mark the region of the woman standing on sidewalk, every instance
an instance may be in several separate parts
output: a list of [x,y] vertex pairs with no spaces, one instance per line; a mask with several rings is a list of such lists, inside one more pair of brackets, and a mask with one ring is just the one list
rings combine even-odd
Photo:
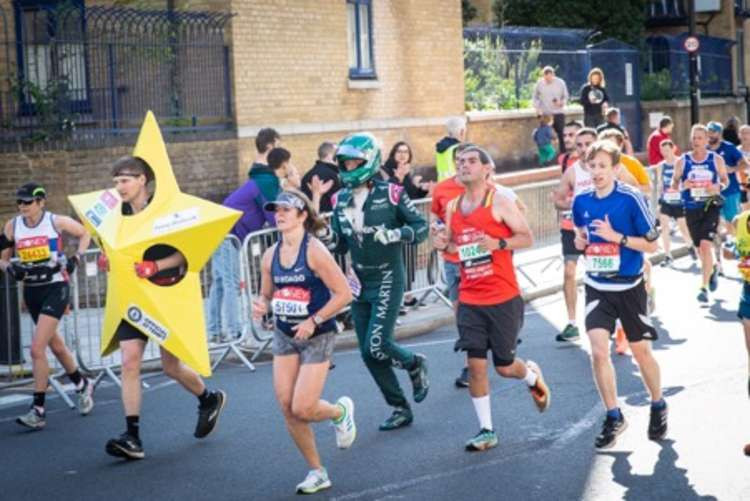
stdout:
[[275,201],[265,204],[266,210],[275,212],[276,224],[280,234],[279,242],[267,250],[263,256],[261,268],[261,294],[253,302],[253,317],[259,321],[266,313],[273,312],[276,322],[273,346],[273,368],[274,388],[290,434],[311,468],[305,480],[297,486],[297,493],[311,494],[331,486],[326,469],[322,466],[311,427],[308,423],[330,420],[334,423],[338,448],[349,448],[356,437],[353,400],[345,396],[332,404],[320,398],[328,372],[335,341],[336,330],[334,316],[353,299],[344,275],[332,256],[320,241],[311,236],[326,225],[318,217],[309,199],[299,191],[290,189],[281,192]]
[[605,89],[605,82],[603,73],[600,68],[594,68],[589,72],[587,83],[581,88],[579,100],[584,110],[584,123],[586,127],[597,127],[604,122],[604,114],[609,104],[609,97]]
[[[421,176],[412,176],[411,171],[413,155],[410,145],[404,141],[399,141],[393,146],[383,167],[388,181],[403,186],[409,197],[413,200],[421,199],[429,196],[434,183],[421,183]],[[403,256],[406,267],[406,282],[405,287],[406,291],[411,290],[416,275],[417,245],[404,245],[403,250]],[[403,305],[407,307],[417,307],[417,299],[407,292],[404,296]],[[405,315],[407,311],[402,308],[398,314]]]

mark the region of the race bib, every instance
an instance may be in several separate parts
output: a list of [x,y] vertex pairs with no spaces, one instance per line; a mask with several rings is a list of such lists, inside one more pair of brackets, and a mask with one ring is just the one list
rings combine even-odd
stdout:
[[694,180],[690,189],[690,194],[693,199],[697,200],[706,199],[711,196],[708,191],[712,184],[710,180]]
[[484,239],[484,233],[473,229],[469,229],[456,236],[456,240],[459,258],[462,267],[470,280],[487,276],[492,275],[492,258],[491,253],[485,249],[482,243]]
[[275,316],[286,317],[308,317],[308,307],[311,297],[310,291],[300,287],[290,286],[275,290],[272,300],[272,311]]
[[671,204],[677,204],[681,202],[681,193],[677,190],[665,190],[663,194],[663,198],[666,203]]
[[358,278],[353,268],[354,267],[349,267],[346,273],[346,279],[352,293],[355,298],[359,297],[361,290],[361,283]]
[[51,252],[49,244],[49,240],[47,236],[40,236],[36,237],[32,237],[19,240],[16,244],[16,251],[21,262],[26,263],[30,263],[48,260],[51,256]]
[[616,273],[620,267],[620,247],[618,244],[606,242],[608,243],[594,243],[587,246],[585,253],[586,271],[592,273]]

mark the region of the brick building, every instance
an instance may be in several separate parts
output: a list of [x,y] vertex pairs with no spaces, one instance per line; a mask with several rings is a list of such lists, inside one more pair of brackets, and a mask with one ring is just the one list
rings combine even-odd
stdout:
[[[255,154],[253,137],[261,127],[272,126],[282,134],[284,145],[293,152],[293,162],[306,171],[313,163],[319,142],[339,139],[348,132],[369,130],[382,139],[385,149],[401,138],[413,144],[417,165],[432,165],[434,143],[443,133],[443,125],[449,117],[463,114],[464,104],[461,9],[459,0],[251,0],[152,0],[133,2],[141,10],[211,11],[234,15],[222,30],[227,55],[228,103],[224,103],[231,119],[231,137],[223,136],[216,140],[168,141],[178,179],[188,191],[217,200],[243,180]],[[163,94],[174,91],[170,75],[160,72],[125,73],[122,60],[134,64],[154,54],[125,51],[116,65],[109,60],[94,70],[91,56],[85,61],[87,85],[91,88],[86,117],[102,109],[107,128],[112,126],[111,114],[119,112],[116,128],[131,127],[147,108],[154,108],[162,124],[181,126],[192,117],[193,125],[209,127],[222,122],[221,112],[200,107],[223,99],[221,92],[200,92],[218,86],[204,81],[220,70],[213,66],[215,56],[180,60],[181,106],[186,118],[173,117],[174,108],[164,105]],[[71,193],[109,184],[107,164],[127,150],[129,142],[121,141],[122,146],[60,148],[39,152],[0,153],[0,216],[7,217],[15,208],[6,203],[18,180],[31,176],[40,179],[65,179],[56,185]],[[31,13],[47,0],[0,0],[7,27],[5,35],[12,45],[18,37],[15,24],[19,11]],[[18,64],[17,50],[0,51],[0,71],[12,71]],[[113,4],[102,0],[72,0],[79,8],[93,10]],[[62,192],[52,203],[53,210],[65,210]],[[0,77],[0,92],[8,92],[8,80]],[[114,72],[120,80],[107,91],[108,82]],[[80,123],[78,131],[96,124]]]

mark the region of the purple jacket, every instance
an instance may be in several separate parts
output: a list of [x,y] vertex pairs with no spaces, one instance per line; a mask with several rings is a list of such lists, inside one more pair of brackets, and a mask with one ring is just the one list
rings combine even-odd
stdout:
[[261,192],[257,184],[254,180],[250,180],[232,193],[224,200],[223,205],[227,207],[242,211],[243,214],[234,226],[231,232],[242,241],[250,233],[258,230],[262,228],[266,222],[273,227],[275,226],[275,219],[274,214],[263,210],[263,206],[266,201]]

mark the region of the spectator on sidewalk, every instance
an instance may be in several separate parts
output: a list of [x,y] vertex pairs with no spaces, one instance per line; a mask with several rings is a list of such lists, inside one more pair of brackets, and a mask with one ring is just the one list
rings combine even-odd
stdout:
[[447,135],[440,140],[436,145],[436,162],[437,180],[438,182],[451,177],[456,173],[454,157],[454,151],[457,145],[464,141],[466,132],[466,122],[464,118],[458,117],[453,117],[447,121],[446,126]]
[[606,121],[596,128],[597,135],[599,135],[603,132],[609,129],[615,129],[622,134],[624,138],[623,149],[622,151],[627,154],[632,156],[634,152],[627,130],[621,125],[621,114],[618,108],[613,107],[607,110],[606,114]]
[[334,156],[336,149],[336,144],[329,141],[325,141],[318,146],[318,159],[315,164],[302,178],[300,188],[311,200],[315,208],[319,214],[330,212],[333,210],[331,199],[333,194],[337,192],[341,187],[338,168],[335,162]]
[[[651,166],[655,166],[664,160],[663,156],[660,150],[661,143],[665,140],[673,141],[671,136],[674,126],[673,120],[669,116],[665,115],[660,120],[658,129],[654,130],[649,136],[647,142],[648,164]],[[679,149],[675,146],[675,155],[679,155]]]
[[737,146],[741,143],[739,135],[740,119],[736,116],[732,116],[726,121],[722,135],[722,139],[731,143],[736,146]]
[[[231,238],[226,238],[211,257],[211,285],[209,291],[209,302],[207,320],[207,332],[211,343],[227,342],[241,337],[241,328],[239,306],[240,278],[239,265],[239,250],[236,244]],[[274,214],[262,209],[267,200],[262,193],[256,180],[251,178],[222,201],[224,206],[241,211],[242,215],[230,232],[241,244],[249,233],[260,230],[266,225],[275,226]],[[222,305],[224,310],[224,315],[222,318]],[[226,326],[222,320],[226,318]]]
[[594,68],[589,72],[587,83],[581,88],[579,101],[583,108],[584,112],[584,126],[595,128],[602,124],[604,120],[604,114],[609,104],[609,97],[605,89],[605,81],[603,73],[600,68]]
[[540,166],[546,166],[554,161],[557,151],[558,139],[551,125],[553,120],[551,115],[544,114],[539,116],[539,126],[535,128],[532,134],[532,138],[537,146],[537,150]]
[[536,84],[533,93],[533,104],[536,111],[537,115],[548,114],[553,117],[553,127],[558,137],[561,153],[565,152],[563,141],[563,132],[565,121],[564,109],[569,98],[568,90],[564,81],[560,78],[555,76],[555,70],[550,66],[543,67],[543,75]]
[[301,182],[298,171],[291,163],[291,153],[284,148],[277,147],[270,150],[266,155],[267,161],[267,165],[254,163],[249,175],[250,179],[255,181],[263,196],[266,202],[275,200],[282,188],[282,180],[289,184],[293,187],[298,188]]
[[[384,172],[390,182],[402,186],[411,200],[421,199],[429,196],[434,183],[422,183],[420,175],[412,176],[411,171],[413,156],[411,147],[404,141],[399,141],[393,146],[383,167]],[[403,302],[403,307],[412,307],[417,306],[417,299],[409,293],[415,280],[417,260],[417,246],[412,244],[402,246],[402,251],[406,272],[405,292]],[[408,312],[402,307],[398,313],[403,316]]]
[[261,128],[255,138],[256,151],[257,151],[255,160],[248,172],[249,177],[255,168],[263,168],[267,167],[267,156],[272,149],[280,145],[281,137],[277,131],[271,128]]
[[578,131],[582,129],[583,125],[578,121],[571,121],[565,124],[563,135],[563,142],[566,152],[559,155],[557,161],[561,168],[561,172],[564,173],[567,169],[575,164],[579,159],[575,143]]

